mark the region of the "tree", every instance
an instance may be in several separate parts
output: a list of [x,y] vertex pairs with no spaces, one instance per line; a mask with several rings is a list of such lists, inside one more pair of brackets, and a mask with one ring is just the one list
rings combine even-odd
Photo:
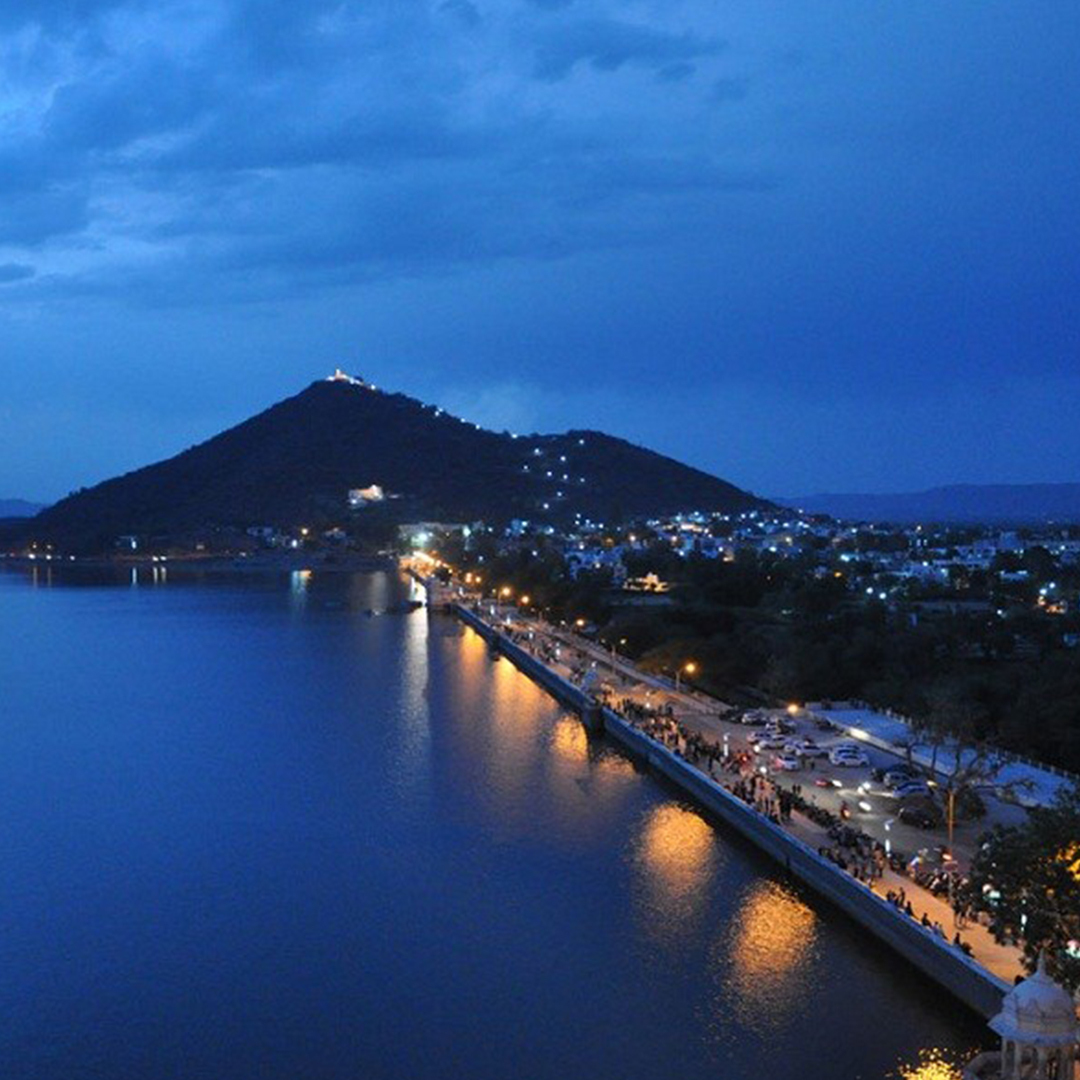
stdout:
[[1052,806],[1032,809],[1025,824],[1011,827],[997,826],[984,838],[972,864],[970,874],[957,895],[958,908],[965,914],[987,913],[991,931],[998,942],[1022,944],[1027,970],[1034,970],[1040,951],[1045,950],[1048,969],[1053,977],[1074,992],[1080,985],[1080,786],[1060,793]]

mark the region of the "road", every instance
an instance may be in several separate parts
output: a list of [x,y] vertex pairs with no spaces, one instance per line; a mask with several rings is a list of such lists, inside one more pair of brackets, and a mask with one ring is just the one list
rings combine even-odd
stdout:
[[[749,738],[755,728],[734,721],[734,709],[692,689],[675,691],[667,682],[637,671],[632,663],[571,632],[522,615],[514,609],[484,601],[480,613],[570,681],[579,682],[587,671],[595,670],[602,685],[608,687],[616,703],[625,698],[659,708],[670,705],[677,721],[686,729],[727,745],[732,753],[749,748]],[[774,770],[769,763],[770,754],[755,755],[750,749],[752,763],[740,775],[764,775],[771,793],[773,783],[789,788],[794,783],[802,784],[804,797],[812,795],[817,804],[838,812],[842,800],[856,810],[850,824],[899,852],[908,855],[941,842],[944,836],[905,826],[896,820],[896,800],[878,785],[860,793],[859,786],[868,783],[871,768],[894,763],[900,757],[868,746],[869,768],[841,769],[817,760],[796,772]],[[909,878],[886,868],[882,877],[867,887],[882,895],[903,889],[917,919],[923,916],[940,925],[948,941],[958,930],[978,963],[1008,983],[1023,972],[1019,949],[997,944],[985,927],[977,922],[959,926],[946,898],[938,898]],[[812,737],[823,749],[849,739],[841,731],[820,732],[807,713],[789,714],[787,710],[770,710],[794,723],[793,737]],[[815,850],[832,847],[834,843],[824,828],[797,811],[783,826]],[[717,778],[729,785],[739,774],[724,773]],[[869,812],[856,809],[861,799],[870,806]],[[818,779],[831,781],[826,789],[815,786]]]
[[[891,767],[906,760],[902,748],[890,753],[875,746],[861,745],[871,764],[861,768],[830,766],[827,757],[806,760],[797,772],[774,769],[775,750],[757,755],[750,746],[750,738],[760,728],[735,722],[736,709],[692,688],[675,689],[668,680],[640,671],[632,662],[566,628],[557,628],[535,617],[525,615],[511,605],[498,605],[486,600],[483,604],[484,613],[504,628],[535,642],[545,642],[561,651],[558,660],[567,673],[579,677],[585,670],[595,670],[602,684],[610,688],[613,700],[627,699],[656,708],[671,706],[677,720],[689,729],[726,744],[733,753],[748,749],[754,756],[757,769],[785,786],[802,785],[804,797],[838,815],[844,803],[853,815],[850,823],[899,853],[911,856],[924,849],[947,845],[947,828],[921,829],[898,821],[899,800],[871,775],[874,769]],[[1014,824],[1024,819],[1023,809],[985,793],[988,815],[979,821],[955,823],[951,852],[963,870],[968,866],[981,835],[993,824]],[[840,730],[821,731],[810,715],[801,710],[792,715],[785,709],[759,710],[794,724],[793,738],[811,738],[825,751],[852,738]]]

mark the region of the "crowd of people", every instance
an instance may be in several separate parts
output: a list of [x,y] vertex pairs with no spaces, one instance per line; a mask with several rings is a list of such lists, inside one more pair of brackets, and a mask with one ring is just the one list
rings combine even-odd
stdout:
[[[627,697],[613,702],[609,693],[604,703],[645,733],[718,781],[731,793],[777,824],[790,823],[794,810],[818,812],[808,814],[816,823],[827,824],[831,844],[819,846],[818,854],[872,889],[884,876],[886,869],[913,877],[916,883],[939,895],[948,891],[948,873],[939,870],[928,873],[920,868],[912,870],[899,855],[889,853],[881,842],[861,831],[845,824],[803,797],[801,784],[786,788],[756,771],[753,757],[747,750],[731,751],[720,743],[687,728],[677,720],[670,705],[651,707]],[[902,885],[898,891],[886,890],[885,899],[895,907],[944,940],[949,940],[944,927],[925,912],[918,917],[905,889]],[[957,930],[951,943],[967,955],[973,954],[971,948]]]
[[[735,750],[684,725],[676,717],[671,703],[649,705],[628,696],[617,698],[609,684],[596,689],[600,702],[657,742],[671,750],[776,824],[789,824],[796,809],[817,825],[826,827],[831,844],[818,846],[818,854],[873,890],[875,883],[882,879],[887,868],[910,877],[918,885],[939,896],[950,892],[950,871],[926,868],[914,862],[910,867],[899,854],[890,854],[881,842],[844,822],[843,803],[840,817],[804,797],[801,784],[795,782],[787,788],[759,772],[754,756],[747,750]],[[940,921],[932,920],[925,911],[918,917],[904,886],[884,892],[886,902],[947,942],[948,936]],[[547,664],[558,661],[558,649],[551,642],[511,631],[510,638]],[[973,951],[957,930],[951,944],[969,956]],[[587,668],[570,664],[574,683],[582,685]]]

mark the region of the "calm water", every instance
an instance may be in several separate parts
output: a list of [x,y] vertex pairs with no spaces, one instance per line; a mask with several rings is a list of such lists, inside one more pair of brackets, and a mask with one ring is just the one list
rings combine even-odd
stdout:
[[959,1051],[983,1040],[981,1024],[830,910],[785,884],[753,850],[711,826],[610,748],[588,743],[578,723],[456,622],[428,614],[364,616],[403,594],[394,575],[186,579],[53,577],[0,571],[0,1075],[9,1078],[470,1078],[879,1078],[933,1045]]

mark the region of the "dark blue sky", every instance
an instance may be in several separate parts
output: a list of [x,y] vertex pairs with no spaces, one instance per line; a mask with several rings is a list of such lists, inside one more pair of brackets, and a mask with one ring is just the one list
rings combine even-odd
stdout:
[[770,0],[386,0],[0,1],[0,495],[48,498],[180,450],[341,366],[499,429],[602,428],[670,453],[765,494],[911,489],[949,481],[1080,481],[1080,7],[1067,1],[905,0],[901,3]]

